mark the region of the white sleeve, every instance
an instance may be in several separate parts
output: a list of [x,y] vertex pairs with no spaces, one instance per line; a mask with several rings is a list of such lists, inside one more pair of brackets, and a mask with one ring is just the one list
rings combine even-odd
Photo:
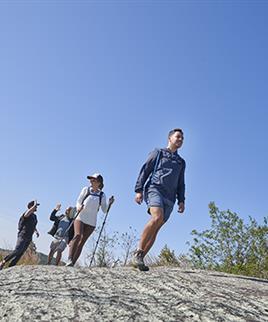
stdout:
[[77,200],[76,205],[77,208],[82,205],[82,202],[87,193],[88,189],[88,187],[84,187],[80,193],[80,194]]
[[101,208],[104,214],[105,212],[106,214],[108,207],[108,203],[107,205],[106,196],[104,192],[101,199]]

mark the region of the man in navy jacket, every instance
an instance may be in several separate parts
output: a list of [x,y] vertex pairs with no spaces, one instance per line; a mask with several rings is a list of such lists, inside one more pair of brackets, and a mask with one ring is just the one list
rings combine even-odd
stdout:
[[182,129],[174,129],[169,132],[168,139],[168,144],[167,148],[157,149],[151,152],[146,162],[142,167],[134,189],[136,193],[135,200],[140,205],[144,199],[148,208],[148,212],[151,216],[142,233],[138,248],[134,254],[133,259],[133,265],[143,271],[148,271],[149,269],[144,263],[143,259],[152,246],[161,227],[168,219],[173,209],[176,199],[178,202],[178,212],[183,213],[185,206],[185,184],[184,180],[185,166],[185,161],[178,155],[177,150],[182,146],[184,137]]
[[39,233],[36,228],[37,222],[37,217],[35,213],[39,204],[36,200],[32,200],[34,201],[29,202],[27,206],[27,210],[21,215],[18,226],[18,233],[17,242],[14,250],[1,261],[0,266],[0,271],[4,267],[7,262],[11,261],[9,267],[15,266],[20,259],[23,255],[32,241],[32,237],[35,231],[37,237],[39,237]]

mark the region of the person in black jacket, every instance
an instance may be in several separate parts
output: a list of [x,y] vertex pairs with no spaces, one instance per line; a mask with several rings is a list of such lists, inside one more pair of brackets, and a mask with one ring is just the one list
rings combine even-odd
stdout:
[[50,216],[50,220],[55,222],[52,228],[48,233],[52,235],[54,238],[50,246],[50,252],[48,256],[48,260],[47,264],[50,265],[54,254],[57,252],[56,259],[56,265],[59,265],[62,255],[63,251],[64,251],[67,245],[73,238],[74,230],[70,226],[73,220],[73,216],[76,208],[70,207],[66,209],[65,213],[58,216],[55,215],[61,209],[61,204],[58,204],[52,212]]
[[39,234],[36,228],[37,222],[37,217],[35,213],[39,204],[36,200],[28,203],[27,208],[28,208],[21,216],[19,220],[18,229],[18,234],[16,246],[13,252],[6,256],[0,263],[0,271],[5,265],[5,264],[11,260],[9,267],[15,266],[29,246],[32,240],[32,237],[35,231],[37,237],[39,237]]

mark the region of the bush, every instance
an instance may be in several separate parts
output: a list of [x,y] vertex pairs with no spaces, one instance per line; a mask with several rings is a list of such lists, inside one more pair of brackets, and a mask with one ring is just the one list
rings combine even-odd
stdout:
[[131,261],[131,257],[133,254],[136,248],[136,245],[138,241],[137,235],[137,231],[130,226],[129,229],[129,231],[122,233],[118,243],[121,248],[122,253],[121,260],[123,266],[129,265]]
[[264,278],[268,278],[268,225],[267,227],[268,217],[264,218],[263,224],[258,224],[255,219],[249,216],[249,223],[245,224],[243,220],[235,213],[229,210],[225,211],[220,211],[216,206],[212,201],[209,205],[209,213],[211,220],[211,228],[201,232],[193,230],[192,235],[194,236],[190,251],[190,258],[195,268],[214,269],[230,273],[239,274]]
[[118,242],[118,234],[119,233],[115,232],[113,234],[106,232],[108,231],[104,228],[100,237],[97,249],[96,250],[93,260],[92,259],[96,246],[97,240],[98,239],[101,227],[98,227],[95,231],[93,236],[91,238],[90,242],[90,246],[88,246],[88,251],[86,255],[85,265],[89,266],[92,260],[92,262],[93,266],[104,267],[110,267],[116,262],[115,255],[114,251]]
[[177,256],[174,251],[170,249],[167,245],[165,245],[158,256],[154,256],[154,255],[150,253],[146,255],[145,259],[144,259],[146,264],[153,267],[162,266],[172,266],[179,267],[183,269],[190,269],[192,268],[192,264],[190,258],[188,258],[186,254],[181,254]]
[[[36,245],[33,243],[35,242],[31,242],[27,249],[17,264],[18,265],[37,265],[39,262],[39,257],[36,251]],[[0,260],[1,262],[4,258],[6,256],[12,252],[12,250],[8,251],[9,250],[2,250],[0,253]],[[10,264],[10,260],[9,262],[4,266],[8,266]],[[12,262],[12,259],[11,260]]]
[[26,251],[23,255],[21,259],[19,261],[17,265],[37,265],[39,262],[39,257],[36,250],[36,246],[34,242],[31,242]]
[[166,244],[161,251],[158,257],[159,259],[159,265],[167,265],[178,266],[179,264],[178,260],[175,254],[174,250],[170,250]]

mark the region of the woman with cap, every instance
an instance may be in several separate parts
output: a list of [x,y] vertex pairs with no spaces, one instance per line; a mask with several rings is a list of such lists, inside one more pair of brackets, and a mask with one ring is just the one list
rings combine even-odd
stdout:
[[36,200],[28,203],[27,207],[28,209],[21,215],[18,226],[18,233],[17,242],[15,248],[15,250],[5,257],[0,263],[0,271],[4,267],[6,263],[12,260],[9,265],[9,267],[15,266],[29,246],[32,240],[32,237],[35,231],[37,237],[39,237],[39,234],[36,228],[37,222],[37,217],[35,213],[39,204]]
[[97,214],[100,208],[102,209],[103,213],[107,213],[108,205],[114,203],[114,198],[112,197],[110,198],[108,203],[107,203],[105,194],[102,190],[104,186],[103,181],[103,177],[97,173],[86,177],[89,179],[90,183],[89,187],[84,187],[81,192],[77,200],[76,206],[78,214],[73,224],[74,226],[74,236],[70,244],[68,261],[65,266],[73,266],[78,259],[87,240],[92,233],[95,229],[97,221]]

